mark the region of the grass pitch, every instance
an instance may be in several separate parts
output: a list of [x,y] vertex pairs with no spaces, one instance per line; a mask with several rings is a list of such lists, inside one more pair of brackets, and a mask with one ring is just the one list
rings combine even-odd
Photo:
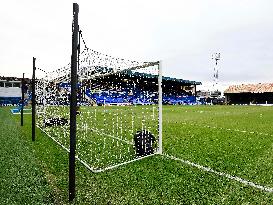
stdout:
[[[272,176],[273,164],[273,130],[272,126],[273,122],[273,107],[241,106],[214,106],[212,107],[177,107],[175,110],[170,107],[165,109],[166,114],[164,124],[166,128],[168,127],[171,129],[165,129],[164,134],[165,138],[164,143],[165,152],[172,155],[206,166],[213,168],[214,170],[221,171],[247,179],[253,182],[273,187],[273,180]],[[181,113],[180,117],[176,114]]]
[[[263,186],[273,187],[272,171],[273,167],[273,130],[272,126],[273,120],[273,107],[245,106],[163,106],[163,147],[164,153],[205,166],[209,167],[215,170],[237,176]],[[85,204],[184,204],[273,204],[273,193],[269,193],[224,177],[169,159],[163,156],[154,156],[105,172],[96,174],[92,173],[79,163],[77,163],[77,204]],[[50,187],[50,193],[57,202],[62,204],[67,203],[68,167],[68,154],[49,138],[38,130],[36,142],[31,143],[30,115],[25,115],[25,124],[17,141],[22,146],[29,146],[30,150],[24,152],[31,153],[39,163],[32,165],[33,169],[42,170],[47,181],[45,187]],[[17,129],[22,129],[18,126],[21,116],[8,114],[9,110],[5,108],[0,108],[1,126],[5,128],[7,120],[17,125]],[[6,141],[6,147],[13,146],[12,142],[8,140],[7,129],[2,129],[1,138]],[[11,179],[2,174],[0,178],[5,178],[5,184],[13,183]],[[1,187],[2,195],[7,198],[7,192]],[[13,161],[8,161],[9,166],[16,167]],[[8,156],[2,154],[2,160],[6,161]],[[1,166],[1,173],[5,172],[5,167]],[[46,197],[46,193],[40,194],[41,198]],[[20,176],[27,179],[27,170],[26,174]],[[11,188],[10,192],[15,191]]]

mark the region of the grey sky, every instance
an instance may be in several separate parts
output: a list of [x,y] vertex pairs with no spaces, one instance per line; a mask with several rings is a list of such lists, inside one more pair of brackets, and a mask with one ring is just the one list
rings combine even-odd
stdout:
[[[273,66],[273,1],[267,0],[194,0],[190,1],[182,0],[140,0],[134,1],[118,0],[112,1],[101,0],[99,1],[78,1],[80,8],[79,23],[88,47],[98,51],[119,57],[135,60],[143,60],[147,61],[164,60],[163,75],[204,82],[206,84],[212,80],[213,72],[213,63],[210,55],[215,52],[221,52],[219,79],[222,84],[246,82],[272,82]],[[32,60],[33,55],[37,58],[37,66],[48,71],[57,69],[69,62],[71,53],[71,41],[72,1],[43,1],[35,0],[17,1],[12,0],[1,2],[0,20],[1,24],[0,37],[0,75],[21,76],[24,71],[27,76],[31,78]]]

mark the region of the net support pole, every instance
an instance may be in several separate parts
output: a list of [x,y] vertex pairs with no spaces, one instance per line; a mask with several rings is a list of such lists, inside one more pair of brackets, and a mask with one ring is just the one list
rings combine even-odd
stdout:
[[23,73],[23,77],[21,83],[21,94],[22,92],[21,101],[21,126],[23,126],[23,122],[24,122],[23,118],[24,106],[24,87],[25,87],[24,83],[25,79],[24,81],[24,74],[26,73]]
[[35,74],[36,68],[35,64],[36,58],[33,57],[33,67],[32,82],[32,100],[31,98],[32,104],[32,141],[35,141],[35,129],[36,123],[35,119],[36,107],[36,100],[35,85]]
[[70,202],[74,200],[75,196],[75,161],[76,141],[76,117],[77,95],[77,62],[78,54],[77,56],[78,46],[78,35],[79,31],[78,20],[79,7],[77,3],[73,3],[73,23],[72,46],[71,67],[71,87],[70,108],[70,142],[69,163],[69,200]]
[[163,150],[162,145],[162,61],[159,61],[158,70],[158,112],[159,112],[158,114],[159,118],[158,116],[158,120],[159,126],[158,124],[159,138],[159,143],[158,154],[162,154]]

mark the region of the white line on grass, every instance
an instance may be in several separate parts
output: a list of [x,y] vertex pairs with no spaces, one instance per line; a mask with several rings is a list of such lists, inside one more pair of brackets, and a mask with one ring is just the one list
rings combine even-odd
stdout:
[[237,181],[245,185],[253,187],[261,190],[264,191],[268,192],[273,193],[273,188],[271,188],[266,186],[260,185],[250,181],[244,179],[236,176],[233,176],[227,173],[217,171],[212,169],[213,168],[203,166],[189,161],[188,160],[184,160],[170,155],[164,154],[162,154],[168,158],[178,161],[179,161],[185,164],[195,167],[204,171],[213,173],[217,175],[225,177],[229,179]]
[[229,128],[225,128],[212,126],[208,125],[200,125],[196,123],[186,122],[184,122],[180,123],[186,125],[197,126],[206,128],[210,128],[224,130],[238,132],[252,134],[256,134],[260,135],[269,136],[273,137],[273,135],[267,133],[263,133],[251,131],[242,130],[234,129],[233,130]]
[[154,153],[154,154],[147,155],[142,157],[137,157],[134,159],[128,161],[122,162],[122,163],[111,166],[98,170],[95,171],[97,172],[102,172],[104,171],[113,169],[118,167],[124,165],[137,161],[141,160],[142,159],[156,155],[158,153]]
[[90,127],[92,128],[88,128],[95,132],[99,135],[110,137],[114,139],[116,139],[128,144],[133,145],[133,142],[131,142],[127,140],[125,140],[118,136],[116,137],[112,135],[104,133],[105,132],[101,132],[104,130],[97,129]]
[[[78,155],[75,156],[75,158],[89,170],[92,172],[97,173],[112,169],[116,168],[120,166],[128,164],[151,156],[153,156],[157,153],[153,154],[152,154],[141,157],[137,157],[134,159],[120,163],[120,164],[113,165],[108,167],[99,169],[93,168],[87,164],[88,163],[81,159],[80,159]],[[60,146],[66,151],[69,153],[70,153],[70,150],[63,145],[57,140],[39,126],[36,125],[39,129],[55,142]]]

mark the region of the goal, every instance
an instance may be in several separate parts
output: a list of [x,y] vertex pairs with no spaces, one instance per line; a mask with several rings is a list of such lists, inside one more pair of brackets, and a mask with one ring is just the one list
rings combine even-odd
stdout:
[[[114,168],[156,154],[162,153],[162,92],[161,83],[162,79],[161,62],[139,62],[122,59],[103,54],[85,47],[80,55],[78,68],[77,101],[77,121],[76,144],[76,158],[89,169],[94,172],[99,172]],[[69,110],[71,89],[70,82],[70,65],[47,74],[37,82],[37,111],[38,115],[37,126],[67,151],[69,151]]]

